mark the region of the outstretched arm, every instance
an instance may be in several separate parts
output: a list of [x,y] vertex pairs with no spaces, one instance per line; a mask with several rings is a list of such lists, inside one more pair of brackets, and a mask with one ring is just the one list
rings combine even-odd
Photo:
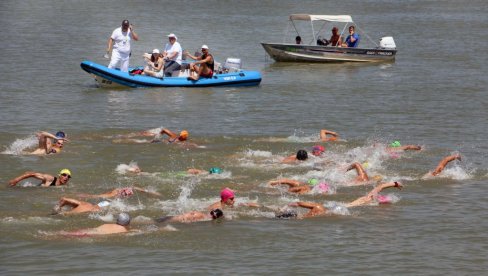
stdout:
[[394,147],[388,147],[387,149],[390,151],[398,151],[415,150],[420,150],[422,149],[421,146],[415,145],[404,145],[406,146]]
[[388,188],[395,187],[402,190],[403,186],[400,182],[395,181],[393,182],[389,182],[380,184],[373,189],[367,194],[370,195],[375,195],[379,193],[383,190]]
[[178,137],[178,135],[168,129],[165,128],[161,130],[160,134],[162,135],[166,134],[167,135],[172,139],[174,139]]
[[442,160],[440,162],[436,168],[432,173],[432,175],[436,176],[436,175],[440,174],[448,163],[456,159],[461,161],[461,157],[459,154],[455,154],[455,155],[448,156],[446,157]]
[[294,187],[299,186],[305,184],[301,182],[296,180],[283,178],[281,179],[269,181],[269,184],[273,186],[280,184],[284,184],[290,186],[290,187]]
[[39,173],[37,172],[28,171],[23,174],[9,181],[9,185],[12,186],[14,186],[19,182],[27,178],[33,177],[42,181],[44,182],[41,184],[45,184],[51,181],[51,183],[54,179],[54,177],[48,174]]
[[311,209],[317,208],[321,206],[320,204],[313,202],[304,202],[298,201],[300,202],[294,202],[289,204],[289,206],[296,207],[300,207],[304,208]]
[[157,196],[161,196],[161,194],[157,192],[152,192],[142,188],[134,186],[133,189],[137,191],[145,193],[150,195]]
[[[320,137],[322,141],[336,141],[339,137],[338,133],[324,129],[320,131]],[[331,137],[327,137],[328,134]]]
[[79,201],[75,199],[63,197],[64,198],[61,198],[58,204],[59,208],[60,208],[66,205],[72,206],[74,208],[80,205],[80,201]]

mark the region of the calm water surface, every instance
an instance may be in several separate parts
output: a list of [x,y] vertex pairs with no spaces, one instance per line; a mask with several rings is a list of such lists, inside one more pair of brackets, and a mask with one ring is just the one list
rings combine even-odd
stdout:
[[[2,27],[0,81],[0,182],[0,273],[5,274],[192,274],[397,274],[479,274],[486,271],[488,214],[486,199],[488,179],[486,138],[488,134],[487,56],[483,52],[488,40],[488,5],[483,1],[401,1],[177,1],[1,1],[0,22]],[[131,65],[142,65],[142,53],[164,46],[168,32],[176,33],[183,48],[193,51],[206,43],[219,61],[239,56],[247,69],[262,71],[262,85],[248,88],[100,89],[78,65],[84,58],[105,64],[103,56],[109,34],[127,17],[135,26],[141,40],[132,44]],[[376,41],[383,36],[394,36],[398,49],[397,62],[385,64],[311,64],[275,63],[266,56],[259,42],[281,42],[290,13],[348,14]],[[160,199],[141,195],[115,202],[100,214],[66,217],[49,215],[60,196],[76,196],[81,193],[101,193],[114,188],[135,184],[164,194]],[[355,161],[369,163],[368,174],[404,182],[405,189],[386,191],[397,198],[396,204],[343,209],[334,207],[363,195],[372,187],[347,187],[355,173],[344,173],[344,167]],[[219,190],[226,186],[236,190],[238,202],[253,201],[266,206],[258,209],[238,208],[226,211],[226,219],[220,223],[206,222],[171,226],[144,224],[150,219],[204,208],[218,199]],[[163,144],[140,144],[117,141],[117,135],[160,127],[189,130],[191,140],[204,147],[188,150]],[[62,238],[52,234],[57,231],[93,227],[112,220],[122,210],[131,214],[133,226],[143,233],[97,238]],[[54,174],[65,166],[74,173],[69,187],[50,189],[31,187],[6,187],[9,180],[29,169]],[[66,131],[72,140],[59,156],[38,157],[19,154],[20,150],[33,142],[33,136],[37,130]],[[325,159],[336,163],[318,164],[323,159],[313,158],[298,166],[281,165],[280,160],[302,148],[311,149],[323,127],[339,132],[344,141],[328,145]],[[314,176],[338,188],[335,195],[289,195],[286,190],[268,186],[267,182],[278,177],[290,177],[304,181]],[[297,200],[320,202],[339,212],[327,217],[304,220],[275,220],[275,211]],[[406,153],[393,159],[372,144],[394,141],[423,145],[424,151]],[[433,169],[444,156],[459,152],[464,160],[451,163],[439,178],[423,180],[422,175]],[[224,167],[225,173],[218,176],[188,177],[177,173],[192,167],[206,169],[215,166]],[[134,161],[146,172],[137,176],[122,174],[116,167]]]

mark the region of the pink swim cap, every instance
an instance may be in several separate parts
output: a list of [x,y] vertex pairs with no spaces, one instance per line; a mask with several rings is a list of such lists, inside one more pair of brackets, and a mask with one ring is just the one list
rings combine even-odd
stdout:
[[383,204],[391,203],[391,198],[389,196],[385,195],[379,195],[381,194],[377,195],[376,200],[377,198],[378,203]]
[[222,201],[224,202],[228,200],[230,198],[234,198],[234,193],[231,189],[227,188],[224,188],[221,192],[220,194],[221,198]]
[[329,185],[327,183],[323,182],[318,185],[318,190],[319,188],[320,192],[326,193],[329,189]]

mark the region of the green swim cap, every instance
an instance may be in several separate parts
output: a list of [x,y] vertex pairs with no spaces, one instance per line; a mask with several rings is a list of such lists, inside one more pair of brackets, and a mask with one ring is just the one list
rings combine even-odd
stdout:
[[312,178],[308,180],[308,184],[312,186],[314,186],[319,183],[318,179],[314,178]]
[[220,168],[216,167],[212,167],[209,171],[210,174],[220,174],[224,171]]
[[401,145],[402,144],[398,141],[395,141],[391,143],[390,146],[393,147],[400,147]]

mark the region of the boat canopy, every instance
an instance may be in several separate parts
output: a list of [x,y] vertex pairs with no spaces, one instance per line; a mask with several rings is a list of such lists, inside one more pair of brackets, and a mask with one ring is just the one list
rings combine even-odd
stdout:
[[294,20],[315,21],[321,21],[338,22],[349,23],[353,23],[353,21],[350,15],[319,15],[299,14],[293,14],[291,15],[290,16],[290,20]]

